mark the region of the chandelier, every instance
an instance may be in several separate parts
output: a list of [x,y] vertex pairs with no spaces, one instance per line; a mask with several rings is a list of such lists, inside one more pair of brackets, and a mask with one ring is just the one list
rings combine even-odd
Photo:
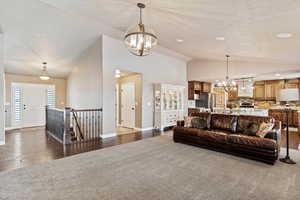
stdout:
[[124,40],[126,46],[131,53],[137,56],[144,56],[149,55],[152,48],[157,45],[158,41],[157,37],[156,37],[154,32],[151,28],[147,27],[143,24],[142,17],[142,11],[146,6],[142,3],[138,3],[137,6],[140,10],[140,15],[139,22],[138,24],[131,27],[130,27],[125,35]]
[[47,65],[46,67],[47,63],[45,61],[43,64],[42,74],[40,75],[40,79],[43,80],[49,80],[50,78],[50,77],[47,71]]
[[229,92],[232,90],[236,90],[237,89],[236,85],[237,85],[235,81],[230,79],[229,78],[228,72],[229,70],[229,57],[231,56],[227,55],[226,54],[227,62],[227,67],[226,76],[224,81],[219,81],[215,86],[215,87],[222,88],[228,93]]

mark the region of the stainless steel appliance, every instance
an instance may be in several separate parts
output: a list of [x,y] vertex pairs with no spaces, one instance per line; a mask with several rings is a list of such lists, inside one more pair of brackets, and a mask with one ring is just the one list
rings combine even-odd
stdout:
[[213,109],[216,105],[216,98],[215,94],[203,92],[199,94],[199,98],[195,100],[196,102],[196,107],[199,108],[206,108]]

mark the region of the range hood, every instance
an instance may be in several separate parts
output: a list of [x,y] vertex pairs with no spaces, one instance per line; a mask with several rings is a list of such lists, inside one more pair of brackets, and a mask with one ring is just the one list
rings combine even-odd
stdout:
[[252,98],[253,96],[253,82],[251,81],[252,82],[248,81],[240,81],[236,84],[238,84],[238,97],[248,97]]

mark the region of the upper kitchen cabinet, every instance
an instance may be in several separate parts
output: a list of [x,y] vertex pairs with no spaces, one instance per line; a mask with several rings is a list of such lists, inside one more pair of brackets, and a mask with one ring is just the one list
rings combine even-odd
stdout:
[[256,83],[255,81],[254,88],[254,95],[253,95],[255,100],[265,100],[265,82],[263,81],[257,81]]
[[285,84],[285,87],[288,88],[298,88],[299,87],[299,83],[298,79],[289,79],[291,80],[287,80]]
[[202,90],[202,92],[209,92],[207,93],[211,92],[211,83],[205,82],[201,82]]
[[265,81],[265,100],[274,101],[276,101],[276,91],[278,83],[278,81]]
[[188,99],[191,100],[195,100],[195,95],[196,95],[202,92],[209,92],[207,93],[211,92],[211,83],[206,82],[194,81],[189,81],[188,84]]
[[238,99],[238,94],[237,90],[232,90],[228,92],[228,100],[230,101],[234,101]]

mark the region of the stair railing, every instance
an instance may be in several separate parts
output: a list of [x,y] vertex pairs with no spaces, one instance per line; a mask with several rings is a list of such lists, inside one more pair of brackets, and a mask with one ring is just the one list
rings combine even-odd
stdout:
[[71,109],[70,112],[72,113],[71,118],[70,125],[72,132],[71,130],[71,135],[73,134],[72,138],[70,139],[74,142],[80,142],[89,141],[97,139],[100,139],[101,135],[102,125],[102,109]]
[[100,139],[102,132],[102,109],[78,109],[66,108],[63,110],[46,107],[46,129],[47,133],[63,144],[70,144],[72,143],[83,142]]

